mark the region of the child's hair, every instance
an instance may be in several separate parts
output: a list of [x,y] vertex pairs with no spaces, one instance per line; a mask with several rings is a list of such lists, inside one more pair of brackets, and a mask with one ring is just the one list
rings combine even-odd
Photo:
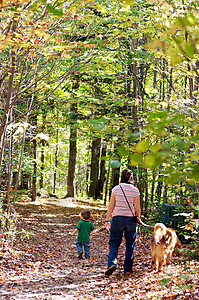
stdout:
[[90,217],[90,211],[88,210],[82,210],[84,211],[80,211],[82,212],[80,213],[83,219],[88,220]]

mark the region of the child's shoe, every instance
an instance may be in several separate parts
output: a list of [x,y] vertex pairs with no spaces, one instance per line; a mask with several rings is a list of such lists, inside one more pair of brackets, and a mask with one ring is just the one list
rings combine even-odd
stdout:
[[78,254],[78,258],[81,259],[83,259],[83,252],[82,252]]

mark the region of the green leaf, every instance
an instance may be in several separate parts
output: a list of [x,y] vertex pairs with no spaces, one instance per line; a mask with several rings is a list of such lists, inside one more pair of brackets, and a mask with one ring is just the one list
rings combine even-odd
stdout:
[[155,155],[150,155],[152,154],[145,156],[144,161],[145,166],[150,168],[155,166],[156,162],[156,160]]
[[136,166],[137,164],[142,162],[142,154],[135,153],[130,156],[131,165]]
[[189,279],[190,277],[189,276],[185,274],[186,275],[181,275],[180,277],[185,279]]
[[175,144],[178,150],[182,150],[186,148],[186,144],[182,139],[181,137],[177,136],[175,140],[174,139],[173,144]]
[[123,0],[123,2],[127,5],[129,5],[135,1],[133,0]]
[[170,173],[168,177],[166,177],[166,182],[167,184],[171,184],[178,183],[181,179],[181,175],[180,173],[176,171],[177,172]]
[[172,65],[174,66],[180,63],[181,61],[182,63],[182,59],[181,55],[180,55],[178,50],[171,48],[167,50],[167,53],[170,58],[171,62]]
[[183,47],[185,52],[188,56],[192,58],[194,56],[195,52],[195,48],[193,44],[189,41],[185,43],[184,47]]
[[194,166],[192,169],[192,171],[189,177],[194,180],[198,182],[199,182],[199,166]]
[[161,148],[161,144],[157,143],[155,145],[151,146],[151,150],[154,154],[155,153],[159,152]]
[[48,4],[46,7],[46,8],[48,12],[53,14],[57,16],[63,16],[63,11],[61,10],[59,10],[53,7],[52,5]]
[[171,281],[173,279],[169,278],[162,278],[164,279],[160,280],[160,284],[163,285],[164,285]]
[[128,149],[124,148],[126,147],[121,145],[119,146],[118,147],[117,151],[120,156],[121,157],[125,157],[129,156],[129,152]]
[[121,166],[121,162],[117,160],[111,160],[110,163],[110,167],[113,168],[119,168]]
[[143,152],[149,149],[149,141],[147,140],[143,140],[139,142],[136,146],[136,151],[139,153]]

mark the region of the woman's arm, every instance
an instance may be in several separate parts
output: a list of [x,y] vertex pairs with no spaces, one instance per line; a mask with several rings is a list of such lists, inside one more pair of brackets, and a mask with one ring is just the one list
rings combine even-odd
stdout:
[[115,204],[115,197],[113,193],[111,193],[111,196],[109,204],[107,210],[106,221],[110,221],[109,220],[112,214]]
[[115,204],[115,197],[113,193],[111,193],[111,196],[109,204],[107,209],[106,222],[106,228],[109,232],[110,228],[110,223],[107,221],[109,221],[113,211]]
[[135,208],[136,216],[140,218],[141,213],[140,202],[140,196],[137,196],[135,199]]

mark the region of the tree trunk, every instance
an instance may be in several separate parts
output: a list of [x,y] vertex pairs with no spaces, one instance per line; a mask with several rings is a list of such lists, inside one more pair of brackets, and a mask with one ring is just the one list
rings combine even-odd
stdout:
[[156,188],[156,192],[155,195],[156,199],[159,204],[161,203],[162,190],[163,184],[163,175],[161,173],[161,165],[159,168],[158,183]]
[[89,175],[90,161],[90,147],[91,149],[90,144],[90,139],[88,144],[87,151],[87,161],[86,168],[87,166],[86,173],[86,195],[88,195],[89,189],[88,180],[89,182]]
[[164,182],[164,186],[163,199],[163,203],[167,203],[167,199],[168,185],[165,183],[167,182]]
[[[102,199],[103,195],[103,191],[104,183],[106,179],[106,177],[105,160],[102,159],[100,163],[100,177],[97,183],[97,185],[95,193],[95,199],[99,199],[98,198]],[[105,157],[106,155],[106,144],[104,143],[102,144],[101,157]]]
[[109,164],[107,174],[105,186],[105,191],[104,195],[105,193],[104,198],[104,205],[106,205],[108,192],[108,187],[110,172],[110,162]]
[[147,217],[148,215],[148,178],[147,169],[144,169],[144,196],[145,194],[144,201],[144,209],[145,207],[144,216]]
[[74,197],[74,193],[75,191],[74,187],[75,169],[76,164],[77,146],[77,141],[76,143],[77,135],[77,130],[76,125],[74,128],[71,124],[70,131],[70,140],[69,159],[68,169],[67,186],[67,193],[66,197]]
[[[53,185],[53,194],[55,194],[56,190],[56,183],[57,175],[58,159],[58,155],[59,149],[58,138],[59,132],[58,128],[58,124],[57,123],[56,133],[56,143],[55,158],[55,168],[54,172]],[[58,113],[57,115],[57,121],[58,123]]]
[[[133,92],[132,96],[134,100],[137,98],[137,77],[136,79],[137,71],[137,67],[136,62],[133,66],[133,74],[134,72],[133,79]],[[134,127],[133,132],[137,132],[138,130],[138,118],[137,113],[138,111],[137,106],[135,103],[132,108],[132,117],[134,121]]]
[[[21,169],[23,156],[25,144],[26,134],[26,127],[24,127],[23,130],[23,135],[22,146],[20,156],[19,162],[18,169],[16,177],[16,181],[15,185],[13,198],[12,201],[14,204],[17,192],[18,185]],[[27,118],[26,116],[26,120],[27,122]]]
[[8,82],[8,88],[5,106],[4,107],[4,111],[0,127],[0,175],[1,173],[1,169],[4,151],[5,145],[5,140],[7,128],[9,113],[10,115],[11,105],[11,101],[12,95],[13,85],[15,70],[15,51],[12,50],[11,53],[11,57],[10,74]]
[[44,163],[45,157],[44,155],[45,151],[44,153],[45,149],[45,142],[46,141],[42,140],[41,153],[41,167],[40,180],[40,184],[39,182],[40,189],[42,189],[44,184],[44,175],[43,177],[44,169]]
[[114,187],[119,184],[120,174],[120,167],[118,168],[112,168],[111,180],[110,184],[109,195],[109,200],[111,195],[111,194],[113,187]]
[[37,143],[35,137],[33,140],[33,154],[34,162],[33,171],[32,186],[32,201],[35,201],[36,199],[36,187],[37,171]]
[[92,141],[91,150],[91,163],[90,180],[90,184],[88,196],[91,197],[95,197],[95,193],[97,185],[99,173],[99,162],[100,154],[101,138],[97,138]]
[[143,206],[144,190],[144,182],[143,173],[143,169],[140,167],[139,166],[138,173],[138,182],[137,186],[139,190],[140,194],[140,201],[141,211],[141,215],[143,212]]
[[151,192],[151,196],[150,200],[153,207],[154,200],[154,196],[155,186],[155,180],[156,174],[155,170],[153,170],[152,181]]
[[[42,146],[41,147],[41,166],[40,179],[39,183],[40,189],[42,189],[44,184],[44,169],[45,153],[45,142],[43,139],[41,142]],[[44,122],[45,124],[46,116],[45,111],[43,111],[42,120],[43,118],[42,123],[42,132],[44,131],[45,127]]]

